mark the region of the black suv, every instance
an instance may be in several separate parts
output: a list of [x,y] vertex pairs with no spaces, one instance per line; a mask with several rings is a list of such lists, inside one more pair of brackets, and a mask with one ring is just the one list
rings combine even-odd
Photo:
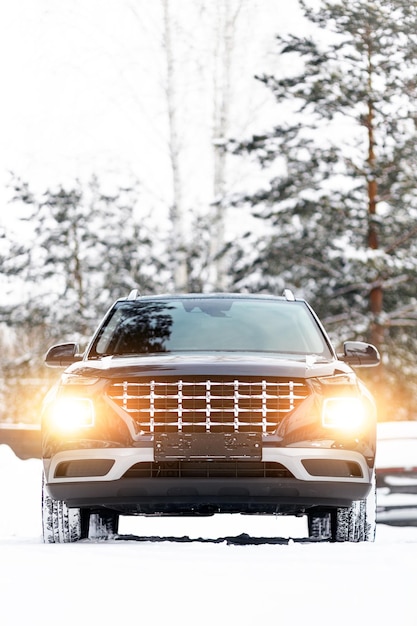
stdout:
[[70,542],[90,537],[103,538],[117,534],[119,515],[206,515],[230,513],[307,516],[310,536],[336,541],[373,541],[375,532],[375,469],[376,413],[372,397],[350,366],[378,365],[379,355],[373,346],[360,342],[345,342],[343,355],[337,355],[322,325],[308,304],[286,289],[282,297],[240,294],[195,294],[141,297],[135,289],[128,297],[117,301],[105,316],[82,356],[74,342],[52,346],[45,357],[47,366],[66,367],[58,383],[47,395],[42,412],[43,498],[43,530],[45,542]]

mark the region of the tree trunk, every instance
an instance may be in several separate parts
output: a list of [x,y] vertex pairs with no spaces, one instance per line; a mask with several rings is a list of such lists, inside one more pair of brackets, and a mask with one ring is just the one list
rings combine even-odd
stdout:
[[173,273],[174,287],[176,291],[187,291],[188,283],[186,256],[186,236],[184,228],[184,213],[182,187],[180,167],[180,145],[178,129],[177,109],[175,85],[175,68],[171,34],[172,19],[170,12],[170,0],[162,0],[164,23],[164,41],[166,65],[166,98],[168,113],[169,135],[169,153],[172,173],[173,193],[173,199],[170,214],[172,227],[171,234],[171,253],[173,265]]
[[226,188],[226,175],[227,155],[225,149],[225,144],[228,138],[230,123],[230,106],[232,91],[232,79],[231,74],[234,45],[235,25],[242,5],[240,1],[234,11],[231,0],[217,0],[217,20],[215,38],[213,88],[214,105],[213,110],[213,131],[214,167],[213,190],[215,205],[215,211],[211,239],[211,255],[213,267],[213,284],[216,289],[223,290],[226,286],[226,273],[223,252],[225,244],[225,207],[222,201]]
[[[375,175],[376,158],[375,153],[374,122],[374,103],[372,97],[373,82],[372,44],[370,33],[368,35],[368,91],[369,95],[367,116],[366,123],[368,134],[368,156],[367,160],[368,170],[368,247],[372,250],[378,250],[379,246],[377,223],[377,201],[378,187]],[[371,314],[370,338],[372,343],[379,348],[383,344],[384,338],[384,328],[381,322],[381,316],[383,309],[383,290],[381,277],[378,277],[370,291],[369,298],[369,307]]]

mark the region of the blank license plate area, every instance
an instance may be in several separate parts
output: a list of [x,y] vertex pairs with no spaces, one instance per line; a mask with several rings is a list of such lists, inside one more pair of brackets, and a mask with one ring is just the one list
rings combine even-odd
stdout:
[[207,433],[189,434],[173,433],[155,435],[154,446],[154,457],[156,462],[169,459],[220,459],[261,460],[262,452],[262,444],[261,434],[251,433]]

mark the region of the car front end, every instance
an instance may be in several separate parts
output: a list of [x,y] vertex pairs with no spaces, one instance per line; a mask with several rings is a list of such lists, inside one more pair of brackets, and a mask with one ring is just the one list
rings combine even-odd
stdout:
[[[82,358],[72,345],[53,347],[47,357],[50,365],[72,362],[45,400],[42,421],[45,484],[49,497],[77,510],[109,510],[125,515],[206,515],[226,513],[303,515],[312,511],[327,512],[365,500],[373,487],[375,457],[376,419],[374,400],[346,361],[335,354],[320,324],[304,301],[289,302],[285,299],[232,296],[218,298],[185,296],[172,299],[147,299],[138,312],[132,302],[122,301],[107,315]],[[278,319],[308,333],[307,339],[292,337],[284,327],[271,335],[270,321],[280,307]],[[366,356],[367,344],[347,345],[346,354],[352,358],[374,359],[374,354]],[[260,326],[252,323],[265,309],[269,309]],[[254,328],[265,330],[264,339]]]

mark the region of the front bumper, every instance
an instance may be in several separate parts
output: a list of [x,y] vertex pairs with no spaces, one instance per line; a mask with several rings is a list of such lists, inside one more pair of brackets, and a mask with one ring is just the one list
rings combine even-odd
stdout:
[[[158,463],[154,468],[152,477],[138,477],[134,469],[144,464],[154,467],[154,449],[150,448],[100,448],[63,451],[44,461],[44,466],[47,488],[52,498],[65,501],[69,507],[108,507],[126,514],[205,514],[219,512],[302,514],[307,508],[349,506],[353,500],[365,499],[371,487],[371,471],[364,457],[359,452],[331,449],[297,448],[263,448],[261,463],[273,468],[280,468],[275,475],[266,473],[261,476],[231,477],[227,475],[212,475],[184,476],[176,472],[171,475],[165,471],[158,475]],[[244,470],[249,466],[249,462],[242,461],[239,466]],[[214,467],[215,461],[200,461]]]

